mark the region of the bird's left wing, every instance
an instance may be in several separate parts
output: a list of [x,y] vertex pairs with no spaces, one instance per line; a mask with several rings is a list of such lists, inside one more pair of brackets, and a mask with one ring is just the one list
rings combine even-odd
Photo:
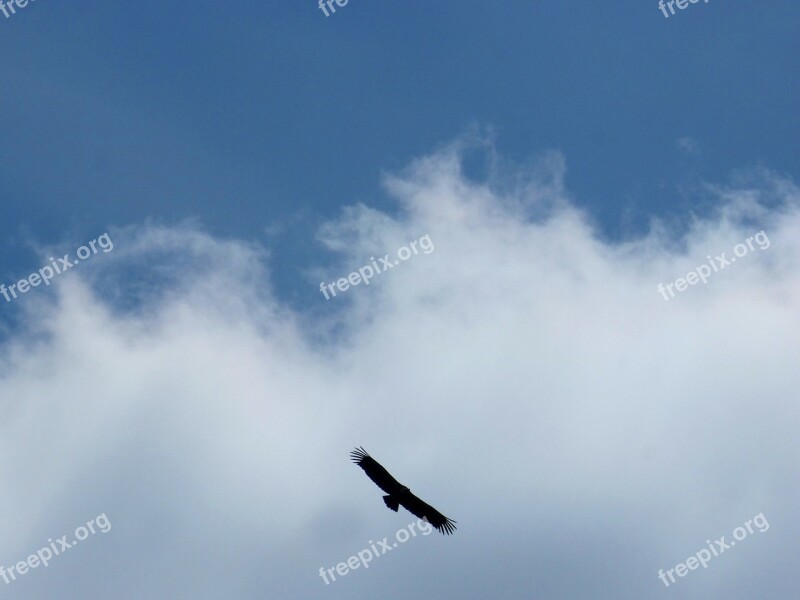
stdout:
[[381,464],[376,461],[362,448],[357,448],[349,453],[352,460],[363,469],[370,479],[387,494],[392,494],[396,493],[404,488]]

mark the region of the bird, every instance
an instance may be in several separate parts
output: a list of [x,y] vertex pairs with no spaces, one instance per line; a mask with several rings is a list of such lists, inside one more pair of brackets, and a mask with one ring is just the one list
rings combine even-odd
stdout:
[[445,516],[413,494],[408,487],[400,483],[379,463],[374,459],[361,447],[350,452],[351,460],[362,468],[370,479],[387,494],[383,498],[384,502],[388,508],[397,512],[400,505],[419,518],[424,519],[441,533],[449,535],[456,531],[455,521]]

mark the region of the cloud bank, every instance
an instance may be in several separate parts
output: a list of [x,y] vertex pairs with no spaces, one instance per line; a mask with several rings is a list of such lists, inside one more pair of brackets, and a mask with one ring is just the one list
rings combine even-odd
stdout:
[[[564,159],[554,153],[525,169],[492,168],[481,182],[464,175],[461,143],[426,156],[384,180],[400,209],[396,216],[355,204],[319,231],[317,241],[337,259],[323,269],[312,264],[303,276],[321,308],[301,311],[276,300],[268,250],[252,243],[215,238],[194,225],[110,228],[116,250],[24,298],[21,329],[3,342],[0,376],[1,522],[0,565],[9,566],[103,512],[114,527],[1,588],[8,598],[235,598],[270,597],[370,598],[397,585],[410,598],[505,598],[786,597],[796,588],[793,565],[800,528],[797,466],[800,460],[797,357],[800,353],[800,191],[791,181],[764,170],[706,190],[717,198],[714,214],[691,217],[680,232],[655,221],[645,237],[608,242],[566,191]],[[419,537],[372,566],[327,586],[317,573],[412,522],[412,515],[387,511],[376,489],[346,457],[360,444],[412,490],[460,523],[455,537]],[[326,303],[317,287],[428,233],[436,250]],[[762,511],[771,526],[666,589],[656,575]],[[657,293],[657,284],[675,279],[763,229],[771,247],[758,250],[667,302]]]

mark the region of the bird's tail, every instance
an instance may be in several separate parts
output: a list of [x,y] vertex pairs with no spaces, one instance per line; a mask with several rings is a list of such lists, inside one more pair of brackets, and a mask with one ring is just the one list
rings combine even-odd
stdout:
[[387,507],[392,510],[396,512],[398,511],[399,504],[399,500],[390,495],[384,495],[383,499]]

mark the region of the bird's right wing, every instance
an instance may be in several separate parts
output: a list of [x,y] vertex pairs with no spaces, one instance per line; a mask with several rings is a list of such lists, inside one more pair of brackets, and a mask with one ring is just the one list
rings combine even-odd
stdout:
[[455,521],[447,517],[428,504],[412,493],[409,492],[401,497],[401,505],[417,517],[426,519],[430,525],[431,525],[443,534],[451,535],[456,529]]

